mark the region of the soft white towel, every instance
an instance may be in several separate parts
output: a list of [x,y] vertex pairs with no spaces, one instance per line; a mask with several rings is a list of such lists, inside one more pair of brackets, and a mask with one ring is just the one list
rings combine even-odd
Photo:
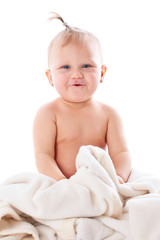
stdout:
[[114,240],[160,240],[160,230],[159,226],[160,218],[160,178],[152,176],[133,170],[128,183],[123,184],[119,184],[114,167],[111,160],[106,152],[98,147],[90,146],[81,147],[76,159],[76,164],[77,170],[76,174],[69,179],[58,181],[38,173],[24,173],[18,174],[7,179],[4,183],[0,185],[0,239],[11,240],[26,240],[30,239],[37,240],[100,240],[105,239]]

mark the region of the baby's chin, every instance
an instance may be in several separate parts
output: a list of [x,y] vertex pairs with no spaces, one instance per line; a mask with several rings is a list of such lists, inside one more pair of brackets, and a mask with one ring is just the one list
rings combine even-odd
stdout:
[[90,101],[92,98],[94,93],[92,92],[91,92],[83,91],[85,92],[81,91],[77,91],[76,93],[76,90],[73,94],[71,91],[71,95],[70,93],[66,98],[66,100],[67,100],[74,103],[81,103]]
[[68,98],[63,98],[64,101],[69,103],[72,104],[70,103],[77,105],[77,104],[81,104],[82,103],[83,104],[91,101],[92,100],[92,96],[88,97],[86,97],[80,98],[76,97],[78,98],[72,98],[74,97],[70,98],[72,97]]

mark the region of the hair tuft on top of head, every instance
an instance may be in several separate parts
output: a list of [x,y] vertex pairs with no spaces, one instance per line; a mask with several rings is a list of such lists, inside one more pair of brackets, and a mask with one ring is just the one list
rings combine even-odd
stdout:
[[69,26],[63,19],[60,15],[55,12],[49,12],[54,15],[50,17],[49,16],[48,20],[51,21],[54,19],[59,19],[63,24],[66,28],[71,28]]
[[55,49],[62,48],[69,44],[74,44],[87,45],[87,44],[91,45],[92,42],[96,43],[97,47],[98,47],[101,54],[101,58],[102,58],[102,54],[101,45],[98,38],[93,34],[92,33],[82,29],[75,27],[69,26],[63,19],[60,15],[54,12],[51,12],[52,16],[47,20],[51,21],[55,19],[56,19],[60,20],[65,27],[65,29],[58,33],[51,41],[48,48],[48,65],[50,68],[52,61],[52,56],[54,53]]

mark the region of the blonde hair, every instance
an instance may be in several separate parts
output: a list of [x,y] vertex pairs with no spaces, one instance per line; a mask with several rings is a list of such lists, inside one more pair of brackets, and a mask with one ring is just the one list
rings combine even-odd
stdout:
[[58,48],[62,48],[67,45],[70,44],[77,44],[75,43],[83,44],[87,44],[90,42],[96,42],[102,58],[102,54],[101,45],[99,39],[93,34],[87,31],[74,27],[69,26],[63,19],[60,15],[54,12],[52,12],[53,16],[49,18],[50,21],[54,19],[56,19],[60,20],[63,24],[65,28],[66,29],[62,31],[55,36],[50,43],[48,50],[48,66],[50,66],[51,62],[51,57],[53,52],[54,47]]

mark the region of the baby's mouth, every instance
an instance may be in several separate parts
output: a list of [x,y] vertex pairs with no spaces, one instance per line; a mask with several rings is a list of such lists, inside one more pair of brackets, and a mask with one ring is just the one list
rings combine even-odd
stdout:
[[71,85],[71,86],[78,87],[80,87],[85,85],[85,83],[74,83],[72,84]]
[[84,81],[70,81],[68,84],[68,86],[75,87],[82,87],[86,85],[86,82]]
[[72,85],[77,87],[79,86],[82,86],[82,84],[76,83]]

